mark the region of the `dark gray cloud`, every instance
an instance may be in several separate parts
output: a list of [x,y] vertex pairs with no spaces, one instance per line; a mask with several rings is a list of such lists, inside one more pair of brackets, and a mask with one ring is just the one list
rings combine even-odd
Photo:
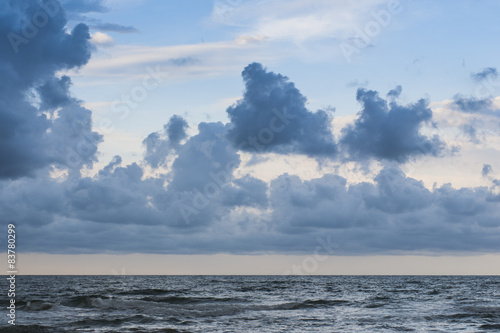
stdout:
[[[0,149],[0,178],[13,178],[28,175],[33,176],[36,170],[54,163],[58,163],[65,167],[81,167],[96,159],[88,154],[95,153],[100,137],[90,129],[90,111],[83,111],[78,102],[69,96],[70,79],[66,77],[59,78],[55,75],[58,71],[81,67],[87,63],[91,54],[90,36],[86,24],[77,24],[69,34],[65,28],[66,23],[65,12],[56,1],[47,0],[40,2],[33,0],[7,2],[0,13],[0,79],[0,123],[2,127]],[[60,110],[60,118],[52,121],[39,111],[53,109],[63,106],[67,109]],[[33,105],[30,93],[33,89],[37,90],[41,101],[40,108]],[[63,129],[62,124],[73,129],[77,132]],[[63,135],[56,139],[56,133]]]
[[126,26],[118,24],[112,23],[97,23],[99,24],[94,24],[90,25],[91,28],[97,30],[104,32],[108,32],[127,33],[137,33],[139,32],[135,27],[131,26]]
[[271,183],[271,206],[273,210],[273,223],[285,233],[298,234],[308,233],[312,237],[317,237],[321,233],[329,235],[340,243],[344,251],[353,253],[382,252],[396,249],[401,251],[426,250],[491,250],[499,247],[494,243],[500,238],[500,234],[494,231],[500,224],[495,217],[499,212],[499,207],[491,200],[493,193],[484,188],[469,188],[455,189],[448,184],[431,191],[425,188],[421,182],[408,177],[396,167],[388,166],[382,170],[375,179],[375,183],[362,183],[346,186],[346,180],[339,176],[327,175],[319,179],[304,181],[295,176],[282,175]]
[[490,98],[465,97],[461,95],[455,95],[453,103],[459,110],[464,112],[471,113],[478,113],[483,112],[491,107],[492,103],[492,99]]
[[284,154],[297,153],[315,157],[332,157],[338,152],[331,129],[329,115],[324,111],[320,110],[314,113],[306,109],[306,99],[288,78],[279,74],[266,71],[261,64],[253,63],[245,68],[242,74],[245,85],[244,97],[234,105],[228,108],[227,112],[231,122],[227,134],[228,139],[239,149],[252,152],[272,152]]
[[45,110],[53,110],[60,107],[67,105],[75,101],[70,96],[69,92],[69,88],[71,84],[71,80],[68,76],[64,76],[60,78],[53,77],[49,79],[42,85],[37,88],[38,93],[41,101],[40,109]]
[[482,71],[475,73],[471,74],[472,78],[478,81],[482,81],[488,79],[493,79],[497,78],[498,74],[497,69],[493,67],[486,67],[488,68],[484,68]]
[[391,90],[387,93],[387,97],[390,98],[398,98],[400,95],[402,91],[402,86],[398,85],[397,87]]
[[185,139],[187,136],[186,130],[188,126],[187,122],[180,116],[175,115],[170,118],[169,123],[165,127],[166,133],[168,138],[171,143],[175,146],[179,145],[180,141]]
[[[0,213],[7,219],[13,218],[23,228],[24,251],[35,251],[88,253],[105,251],[159,253],[300,253],[312,251],[318,244],[318,239],[331,239],[331,247],[340,248],[344,254],[395,253],[418,251],[432,251],[437,253],[463,251],[498,251],[500,242],[498,195],[486,188],[455,188],[448,184],[429,190],[420,181],[406,176],[397,166],[387,165],[375,178],[375,183],[364,182],[349,185],[343,177],[331,174],[309,180],[285,174],[273,179],[267,195],[267,185],[260,180],[247,176],[226,182],[221,178],[220,194],[207,198],[207,204],[194,205],[191,191],[164,188],[168,179],[156,178],[144,178],[141,168],[136,163],[121,167],[119,158],[115,158],[94,178],[69,178],[62,182],[39,177],[26,181],[16,180],[0,183],[0,200],[7,205],[0,206]],[[200,212],[191,214],[187,224],[179,208],[183,205]],[[190,187],[203,189],[204,180]],[[269,211],[254,213],[245,207]],[[148,241],[136,241],[138,233]]]
[[384,159],[405,162],[410,158],[422,155],[437,155],[444,150],[444,142],[436,136],[430,138],[420,134],[420,129],[424,123],[430,122],[432,118],[432,111],[423,99],[414,104],[403,106],[394,102],[388,103],[378,95],[377,91],[358,89],[356,98],[361,104],[363,108],[354,124],[348,126],[342,130],[341,144],[346,149],[350,159],[359,160],[370,158]]
[[500,117],[500,110],[496,109],[493,104],[493,98],[489,97],[485,98],[469,97],[465,97],[459,94],[454,96],[453,106],[454,106],[456,110],[466,113],[472,114],[483,115],[487,116]]
[[234,186],[228,187],[224,190],[223,194],[222,203],[231,207],[238,206],[245,206],[265,208],[268,204],[267,196],[266,192],[268,188],[266,183],[261,180],[255,178],[248,175],[244,177],[233,181]]

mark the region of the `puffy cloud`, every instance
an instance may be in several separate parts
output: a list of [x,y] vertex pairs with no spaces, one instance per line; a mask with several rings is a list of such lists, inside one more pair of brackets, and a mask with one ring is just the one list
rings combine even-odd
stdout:
[[165,127],[166,132],[169,140],[173,146],[178,146],[180,141],[186,138],[187,136],[186,130],[188,126],[187,122],[180,116],[175,115],[170,118],[169,123]]
[[41,101],[40,109],[45,110],[53,110],[60,107],[64,106],[75,101],[70,96],[69,92],[69,88],[71,84],[71,79],[67,76],[63,76],[60,78],[56,78],[54,77],[49,79],[42,85],[37,88],[38,93]]
[[[23,225],[25,251],[55,251],[50,242],[58,243],[57,252],[92,252],[99,251],[177,253],[211,253],[225,251],[236,253],[256,253],[267,252],[294,253],[312,250],[317,244],[317,239],[327,237],[332,240],[331,246],[338,247],[346,254],[389,253],[396,251],[498,251],[500,242],[498,195],[483,187],[457,189],[448,184],[432,190],[425,188],[420,181],[407,177],[397,166],[387,165],[375,178],[375,183],[364,182],[348,185],[345,178],[332,174],[327,174],[320,178],[305,180],[285,174],[272,180],[268,198],[266,183],[248,176],[220,183],[218,195],[209,195],[204,198],[207,202],[193,203],[193,193],[166,186],[168,178],[144,178],[141,168],[136,163],[121,167],[119,158],[115,157],[95,178],[67,178],[63,182],[43,177],[19,179],[0,183],[0,199],[5,205],[0,206],[1,215]],[[180,207],[189,207],[190,218],[187,223]],[[144,236],[148,242],[136,242],[137,232]],[[258,211],[244,210],[246,206]],[[192,186],[199,187],[204,181]],[[194,149],[193,144],[185,148]],[[213,179],[208,182],[219,183]]]
[[185,139],[187,136],[186,130],[188,126],[187,122],[180,116],[174,115],[164,127],[164,133],[155,132],[151,133],[143,142],[146,147],[146,153],[144,159],[147,164],[154,168],[156,168],[161,165],[165,166],[166,160],[168,156],[173,150],[178,148],[180,141]]
[[432,121],[432,112],[425,100],[421,100],[416,103],[404,106],[394,102],[388,103],[378,95],[377,91],[358,89],[356,98],[361,103],[363,108],[354,124],[348,126],[342,130],[342,136],[339,142],[346,148],[350,159],[359,160],[371,158],[383,159],[404,162],[410,158],[422,155],[438,155],[444,148],[444,144],[438,136],[429,138],[419,133],[423,124]]
[[261,64],[253,63],[245,68],[242,74],[246,89],[243,98],[226,110],[231,121],[227,134],[228,139],[240,150],[254,152],[273,152],[283,154],[296,153],[316,157],[334,157],[337,151],[330,124],[330,119],[327,113],[321,110],[314,113],[305,108],[306,99],[288,78],[279,74],[266,71]]
[[226,187],[223,193],[222,202],[223,204],[231,207],[238,206],[244,206],[265,208],[268,204],[268,201],[266,192],[268,188],[266,183],[256,178],[247,175],[242,178],[236,179],[233,182],[234,186]]
[[97,154],[98,145],[102,140],[102,135],[92,130],[92,126],[91,111],[78,105],[72,105],[62,108],[58,113],[58,117],[53,121],[50,132],[45,135],[45,143],[50,150],[47,154],[50,160],[68,168],[73,173],[79,174],[79,170],[84,166],[91,168],[93,164],[97,159],[96,152]]
[[96,32],[96,33],[92,35],[91,40],[92,43],[98,46],[107,47],[109,47],[113,45],[114,44],[114,40],[112,37],[105,33],[100,32]]
[[428,250],[433,251],[470,250],[497,251],[500,235],[497,231],[500,223],[496,217],[500,210],[494,201],[495,195],[484,187],[455,189],[449,183],[432,191],[426,189],[420,181],[407,177],[398,167],[386,166],[375,179],[375,184],[364,182],[347,186],[344,178],[333,175],[326,175],[321,178],[305,181],[295,176],[282,175],[271,183],[271,206],[273,210],[272,221],[287,235],[307,234],[311,238],[316,238],[320,235],[330,235],[341,247],[344,253],[368,253],[372,252]]
[[[269,183],[240,172],[241,151],[301,154],[317,158],[335,158],[339,155],[330,124],[331,119],[325,111],[310,112],[306,107],[306,99],[285,76],[267,71],[258,63],[249,64],[242,72],[246,90],[242,99],[226,110],[231,122],[199,123],[197,135],[188,137],[186,119],[173,115],[162,130],[144,138],[145,153],[143,161],[122,165],[122,157],[116,156],[92,177],[82,177],[81,169],[93,166],[102,137],[92,129],[92,113],[70,94],[71,79],[55,75],[60,71],[83,66],[88,62],[92,49],[88,27],[78,23],[68,34],[64,10],[55,1],[45,0],[41,5],[33,0],[21,2],[5,2],[0,5],[0,35],[11,36],[0,40],[0,130],[0,217],[22,226],[24,251],[72,253],[113,251],[121,252],[198,253],[232,252],[236,253],[309,252],[317,246],[317,238],[327,236],[347,254],[404,251],[447,251],[451,250],[500,251],[498,194],[495,186],[457,189],[448,184],[430,190],[421,181],[406,176],[395,164],[387,164],[372,181],[349,184],[346,178],[323,171],[323,177],[307,180],[287,174],[279,175]],[[342,131],[341,145],[354,160],[373,158],[403,162],[414,156],[425,154],[437,155],[444,146],[438,137],[429,138],[419,133],[423,124],[431,121],[432,113],[424,100],[404,106],[381,99],[376,92],[359,89],[356,97],[363,107],[357,120]],[[65,1],[63,7],[75,13],[104,10],[101,1]],[[50,19],[28,38],[23,23],[39,11],[45,11]],[[197,61],[192,58],[173,58],[172,64],[182,66]],[[144,165],[154,168],[165,167],[151,175],[145,174]],[[402,91],[399,86],[387,95],[394,101]],[[492,170],[485,165],[482,173],[488,178]],[[63,177],[50,176],[60,170]],[[107,26],[110,31],[121,27]]]
[[171,179],[168,187],[177,191],[191,191],[210,192],[210,189],[205,190],[206,185],[213,183],[216,179],[221,178],[221,183],[228,183],[234,169],[240,165],[240,157],[224,136],[226,130],[226,126],[220,122],[216,123],[206,123],[202,122],[198,126],[199,133],[191,138],[183,145],[178,150],[178,156],[172,164]]
[[[71,80],[67,77],[57,78],[56,73],[61,70],[80,67],[87,63],[91,54],[90,36],[87,25],[78,24],[68,34],[65,27],[66,23],[65,13],[58,2],[47,0],[40,2],[33,0],[6,2],[0,14],[0,35],[8,37],[0,39],[0,82],[0,123],[2,128],[0,150],[1,161],[0,170],[0,178],[13,178],[28,175],[33,176],[36,170],[58,162],[67,167],[78,167],[96,159],[92,156],[80,156],[83,147],[90,138],[93,146],[84,154],[95,154],[95,145],[101,138],[89,127],[90,111],[83,111],[78,102],[69,96],[68,91]],[[65,107],[58,112],[59,118],[50,121],[42,111],[47,110],[51,111],[60,107]],[[41,100],[39,108],[32,102],[31,93],[33,89],[37,91]],[[68,126],[77,132],[65,131],[62,126]],[[69,162],[73,153],[78,161]],[[75,142],[76,138],[82,140],[84,136],[88,138],[83,141]],[[63,136],[55,138],[57,132]]]

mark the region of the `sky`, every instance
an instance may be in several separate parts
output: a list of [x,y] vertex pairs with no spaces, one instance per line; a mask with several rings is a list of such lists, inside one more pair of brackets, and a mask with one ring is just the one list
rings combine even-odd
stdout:
[[500,5],[497,1],[323,0],[194,0],[190,1],[130,0],[21,0],[0,3],[0,215],[6,223],[15,223],[26,274],[70,274],[83,271],[92,274],[340,274],[500,274],[490,267],[500,267],[500,71],[497,16]]

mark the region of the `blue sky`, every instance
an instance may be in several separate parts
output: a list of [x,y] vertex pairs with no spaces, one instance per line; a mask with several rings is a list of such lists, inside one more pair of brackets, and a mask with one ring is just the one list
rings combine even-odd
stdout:
[[[35,1],[27,0],[2,4],[0,52],[2,134],[0,180],[0,212],[5,219],[17,223],[23,232],[25,252],[61,254],[132,254],[208,255],[222,253],[234,255],[305,255],[314,252],[324,236],[334,243],[337,255],[466,255],[497,254],[500,249],[500,87],[496,15],[500,5],[494,1],[295,1],[219,0],[215,1],[95,0]],[[37,29],[26,30],[26,21]]]

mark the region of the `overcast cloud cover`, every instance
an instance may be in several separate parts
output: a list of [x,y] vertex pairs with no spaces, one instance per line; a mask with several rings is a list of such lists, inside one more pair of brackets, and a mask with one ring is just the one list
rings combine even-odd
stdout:
[[[71,79],[59,71],[85,66],[95,49],[90,40],[89,26],[82,23],[67,31],[67,17],[92,11],[102,12],[106,10],[100,1],[64,1],[64,10],[53,0],[42,1],[53,15],[30,38],[24,37],[22,20],[30,20],[42,9],[36,0],[1,2],[0,11],[0,212],[3,221],[14,221],[23,237],[18,241],[25,251],[68,253],[118,252],[171,253],[309,253],[316,247],[318,237],[330,237],[344,254],[467,251],[500,251],[500,204],[498,166],[486,164],[476,172],[489,180],[489,186],[460,189],[449,184],[427,188],[421,180],[408,177],[404,171],[406,166],[424,157],[438,159],[457,153],[460,147],[437,134],[430,134],[423,129],[435,127],[432,108],[426,98],[407,103],[399,100],[405,88],[400,86],[385,93],[359,87],[354,97],[360,104],[353,122],[338,130],[337,138],[332,125],[333,113],[325,110],[309,110],[307,99],[286,75],[268,70],[264,64],[254,62],[241,69],[243,97],[227,108],[227,121],[191,123],[180,114],[165,117],[163,127],[143,138],[143,158],[127,165],[118,154],[92,177],[83,175],[99,160],[98,148],[104,137],[93,128],[92,114],[71,91]],[[383,166],[370,182],[350,183],[342,176],[327,171],[322,177],[305,180],[286,171],[268,183],[249,174],[239,174],[243,154],[305,156],[327,163],[379,163]],[[456,94],[452,109],[482,117],[498,115],[491,98],[464,97]],[[497,77],[497,69],[489,67],[470,75],[476,82]],[[133,32],[137,29],[100,22],[95,30]]]

